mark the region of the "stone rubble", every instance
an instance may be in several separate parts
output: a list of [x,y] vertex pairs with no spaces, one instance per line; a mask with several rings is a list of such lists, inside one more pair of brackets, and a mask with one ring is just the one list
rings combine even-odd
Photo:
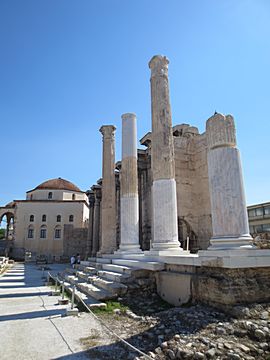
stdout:
[[[112,329],[118,334],[152,358],[158,360],[172,360],[176,359],[191,360],[215,359],[226,360],[251,360],[270,359],[270,304],[258,304],[248,307],[238,306],[226,311],[226,313],[205,305],[195,305],[187,307],[173,308],[158,312],[154,309],[143,307],[150,315],[143,315],[135,314],[134,318],[129,314],[134,313],[127,310],[127,314],[117,312],[111,319],[106,319]],[[129,356],[123,354],[123,359],[144,359],[144,357],[128,352]]]

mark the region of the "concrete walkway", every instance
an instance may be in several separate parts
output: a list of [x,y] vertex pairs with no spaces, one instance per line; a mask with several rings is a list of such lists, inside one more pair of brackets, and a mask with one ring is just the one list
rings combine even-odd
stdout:
[[[30,359],[37,360],[60,359],[89,359],[80,339],[90,337],[98,333],[103,335],[105,344],[107,335],[103,334],[103,330],[99,324],[90,314],[82,313],[80,317],[61,317],[65,312],[66,306],[58,306],[58,297],[48,295],[51,289],[49,287],[43,286],[42,273],[38,266],[27,264],[14,264],[0,279],[0,359],[15,359],[19,360]],[[53,272],[59,271],[62,265],[49,265]]]

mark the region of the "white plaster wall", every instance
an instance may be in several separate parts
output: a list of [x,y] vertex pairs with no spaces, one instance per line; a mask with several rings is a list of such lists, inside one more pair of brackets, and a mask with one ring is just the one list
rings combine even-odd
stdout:
[[32,196],[32,200],[50,200],[48,197],[49,192],[52,192],[52,198],[51,200],[73,200],[72,196],[75,194],[75,200],[83,200],[87,202],[88,204],[88,198],[86,194],[81,192],[76,192],[65,190],[49,190],[51,189],[43,190],[37,189],[26,194],[26,199],[29,200],[31,199],[31,194]]
[[[63,238],[64,224],[71,224],[75,227],[80,228],[87,226],[86,221],[88,220],[89,212],[88,206],[83,202],[50,202],[48,201],[44,202],[40,201],[40,202],[23,201],[21,202],[17,202],[15,225],[15,247],[23,247],[31,251],[36,251],[39,253],[49,253],[61,255],[63,247]],[[47,225],[47,235],[46,239],[40,239],[40,229],[42,225]],[[61,226],[61,239],[55,239],[54,236],[56,226]],[[31,225],[34,229],[34,238],[28,240],[28,227]],[[74,221],[69,223],[69,216],[74,215]],[[46,214],[46,222],[42,222],[42,215]],[[34,215],[34,222],[30,222],[30,215]],[[61,222],[57,222],[57,215],[61,215]]]

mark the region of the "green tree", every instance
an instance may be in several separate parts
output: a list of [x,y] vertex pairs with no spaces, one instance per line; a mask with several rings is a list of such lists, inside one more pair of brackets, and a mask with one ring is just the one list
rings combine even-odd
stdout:
[[0,239],[3,239],[5,236],[5,229],[1,228],[0,229]]

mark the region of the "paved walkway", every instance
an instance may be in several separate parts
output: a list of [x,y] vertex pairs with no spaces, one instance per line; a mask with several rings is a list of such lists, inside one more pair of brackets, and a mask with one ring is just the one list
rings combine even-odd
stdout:
[[[49,296],[50,288],[43,285],[42,272],[36,265],[22,264],[16,264],[0,277],[0,360],[11,359],[21,360],[28,359],[38,360],[59,359],[80,359],[82,360],[89,359],[80,339],[92,336],[98,333],[102,334],[103,330],[94,318],[89,314],[84,313],[79,317],[61,317],[65,312],[66,306],[58,306],[58,297]],[[60,270],[61,265],[50,265],[52,271]]]

